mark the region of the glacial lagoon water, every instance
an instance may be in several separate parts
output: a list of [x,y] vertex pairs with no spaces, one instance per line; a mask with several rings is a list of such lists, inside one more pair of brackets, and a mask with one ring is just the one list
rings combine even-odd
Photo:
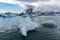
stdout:
[[[60,40],[60,16],[40,16],[32,18],[36,21],[36,22],[40,24],[38,29],[35,30],[37,31],[29,31],[27,34],[29,35],[25,37],[20,34],[22,33],[20,33],[18,28],[19,24],[20,18],[19,16],[16,17],[8,18],[4,18],[0,17],[0,40]],[[45,21],[49,21],[52,20],[56,22],[57,26],[57,27],[52,28],[42,27],[42,25],[41,24]]]

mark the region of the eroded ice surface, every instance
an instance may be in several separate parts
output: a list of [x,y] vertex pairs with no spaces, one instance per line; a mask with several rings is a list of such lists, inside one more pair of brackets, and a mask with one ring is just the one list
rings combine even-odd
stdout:
[[20,32],[23,34],[21,35],[27,36],[27,31],[32,30],[34,30],[36,27],[37,29],[39,24],[38,23],[33,21],[30,17],[24,17],[26,18],[22,17],[20,19],[20,26],[19,24]]
[[48,20],[50,21],[44,21],[42,22],[42,26],[45,27],[52,28],[57,26],[56,22],[52,20]]

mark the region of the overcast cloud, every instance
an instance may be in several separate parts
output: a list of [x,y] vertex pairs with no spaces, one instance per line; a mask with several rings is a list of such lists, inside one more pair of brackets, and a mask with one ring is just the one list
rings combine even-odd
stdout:
[[[59,9],[60,7],[60,0],[0,0],[0,2],[4,2],[12,4],[16,4],[22,6],[24,8],[28,7],[32,7],[32,8],[36,7],[39,8],[37,7],[45,8],[46,5],[46,10],[48,8],[54,7],[52,8],[57,8],[54,6],[58,6]],[[50,6],[51,6],[52,7],[50,7]]]
[[28,2],[34,2],[45,1],[52,1],[50,0],[18,0],[16,1]]
[[49,5],[59,4],[60,6],[60,0],[0,0],[0,2],[4,2],[13,4],[17,4],[23,7],[25,7],[27,5],[37,6],[46,5],[48,4]]

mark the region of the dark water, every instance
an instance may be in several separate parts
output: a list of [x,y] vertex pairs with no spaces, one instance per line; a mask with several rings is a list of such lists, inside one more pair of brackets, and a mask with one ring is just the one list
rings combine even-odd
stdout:
[[[56,16],[54,17],[52,16],[52,17],[41,17],[41,18],[39,18],[40,21],[39,21],[40,25],[42,23],[42,21],[45,21],[45,20],[54,20],[57,23],[58,26],[56,28],[46,28],[46,27],[42,27],[40,26],[40,28],[37,29],[35,31],[34,30],[33,31],[30,31],[27,33],[28,35],[27,37],[22,36],[21,33],[19,32],[19,30],[17,27],[19,25],[20,17],[6,18],[4,19],[4,18],[0,18],[0,40],[60,40],[60,17],[58,17]],[[38,21],[37,22],[38,22]],[[40,22],[41,21],[41,22]]]

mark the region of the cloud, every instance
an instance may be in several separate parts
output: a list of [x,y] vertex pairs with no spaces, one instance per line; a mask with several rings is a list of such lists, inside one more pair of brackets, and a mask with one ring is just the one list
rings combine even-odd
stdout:
[[[30,5],[35,6],[39,6],[43,4],[50,4],[48,5],[52,4],[50,5],[55,4],[55,2],[58,4],[60,1],[59,0],[0,0],[0,2],[3,2],[12,4],[17,5],[15,4],[22,6],[24,9],[26,5],[28,5],[32,6]],[[59,1],[57,2],[55,1]]]
[[[35,7],[39,8],[40,6],[42,9],[40,10],[45,9],[45,6],[47,6],[46,8],[50,8],[51,5],[54,8],[54,6],[57,6],[60,5],[60,0],[0,0],[0,2],[6,2],[7,3],[13,4],[16,5],[17,4],[17,5],[20,5],[21,7],[23,7],[23,10],[24,8],[29,8],[30,7],[30,8],[35,8]],[[53,5],[53,6],[52,5]]]
[[34,6],[32,5],[24,5],[28,8],[34,8]]
[[[35,10],[34,8],[35,13],[36,11],[56,11],[56,12],[60,10],[60,0],[18,0],[16,1],[20,1],[22,5],[26,6],[27,4],[27,7],[34,6]],[[39,8],[39,9],[38,10],[38,8]],[[49,9],[50,10],[48,10],[48,9]]]
[[15,1],[27,2],[31,2],[29,3],[34,2],[44,2],[55,1],[60,1],[60,0],[17,0]]
[[0,2],[3,2],[13,4],[15,5],[16,4],[21,6],[24,7],[27,5],[38,6],[42,5],[43,4],[50,4],[48,5],[52,4],[50,5],[54,4],[58,4],[60,1],[60,0],[0,0]]
[[49,4],[50,5],[51,4],[52,5],[56,3],[58,4],[60,1],[56,0],[15,0],[17,1],[21,4],[19,5],[24,5],[22,6],[29,5],[38,6],[44,4]]
[[49,0],[18,0],[16,1],[28,2],[34,2],[45,1],[51,1]]

